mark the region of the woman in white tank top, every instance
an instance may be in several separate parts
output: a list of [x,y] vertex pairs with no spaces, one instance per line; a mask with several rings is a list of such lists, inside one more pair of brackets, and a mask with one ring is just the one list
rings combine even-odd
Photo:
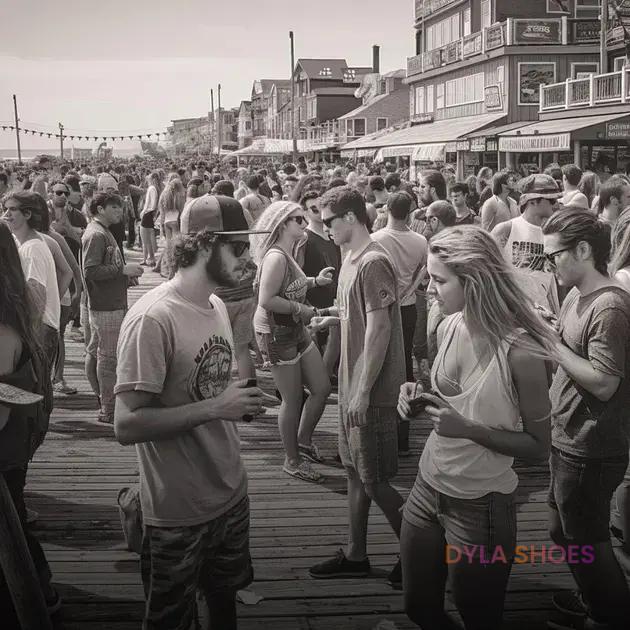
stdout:
[[[544,323],[518,285],[495,240],[483,230],[473,225],[445,230],[431,240],[429,247],[428,270],[431,277],[428,293],[433,293],[445,317],[438,332],[439,350],[430,376],[435,395],[423,395],[429,402],[427,409],[434,426],[423,451],[418,476],[405,506],[401,542],[401,553],[406,612],[424,630],[456,628],[443,610],[446,581],[449,575],[454,598],[467,630],[490,630],[501,626],[504,597],[516,545],[516,518],[514,495],[519,480],[511,467],[515,457],[547,461],[550,441],[548,383],[544,359],[552,358],[555,332]],[[403,417],[408,417],[415,384],[408,383],[402,386],[398,409]]]

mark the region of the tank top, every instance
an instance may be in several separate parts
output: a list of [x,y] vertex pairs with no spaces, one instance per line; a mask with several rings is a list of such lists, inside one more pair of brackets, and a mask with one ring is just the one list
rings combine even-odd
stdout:
[[[518,478],[512,468],[513,458],[491,450],[470,440],[444,437],[432,431],[427,441],[420,460],[419,467],[422,478],[437,491],[455,498],[468,499],[479,498],[491,492],[510,494],[517,488]],[[445,333],[432,368],[431,379],[433,389],[447,402],[466,418],[496,429],[515,431],[521,427],[519,407],[511,376],[507,355],[514,339],[502,342],[486,367],[478,365],[466,379],[461,394],[450,396],[442,394],[437,386],[436,375],[443,368],[445,356],[459,326],[464,326],[462,313],[447,317]]]
[[522,215],[510,221],[511,228],[509,237],[504,248],[504,256],[507,262],[512,264],[518,268],[525,268],[530,270],[543,271],[545,262],[543,236],[541,228],[526,221]]
[[[291,256],[278,247],[271,247],[266,253],[261,262],[254,285],[254,290],[257,297],[260,278],[265,260],[271,252],[277,252],[283,255],[286,263],[285,272],[278,296],[287,300],[305,303],[307,288],[307,276]],[[274,313],[265,309],[258,304],[254,317],[254,330],[259,333],[273,333],[272,329],[280,326],[302,328],[303,324],[300,320],[296,322],[291,314]]]

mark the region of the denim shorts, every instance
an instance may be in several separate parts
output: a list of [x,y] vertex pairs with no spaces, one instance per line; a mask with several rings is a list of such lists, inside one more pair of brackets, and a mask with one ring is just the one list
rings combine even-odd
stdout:
[[367,414],[367,423],[360,427],[350,427],[347,411],[339,404],[339,454],[344,467],[355,471],[364,484],[371,484],[388,481],[398,473],[398,416],[395,408],[375,407],[368,407]]
[[581,544],[590,544],[609,541],[610,537],[609,528],[611,501],[614,492],[623,480],[628,466],[628,455],[604,459],[589,459],[573,455],[552,447],[550,459],[551,478],[548,499],[549,506],[558,512],[565,539]]
[[273,366],[290,365],[298,364],[303,355],[315,346],[307,330],[304,326],[291,327],[285,326],[274,326],[272,333],[264,333],[256,332],[256,340],[260,351],[264,361],[269,363]]

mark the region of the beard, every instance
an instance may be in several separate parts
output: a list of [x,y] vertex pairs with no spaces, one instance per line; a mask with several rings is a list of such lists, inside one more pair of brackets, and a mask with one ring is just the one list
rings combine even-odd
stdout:
[[228,272],[223,262],[221,254],[221,245],[214,244],[211,255],[206,264],[206,273],[209,279],[221,287],[234,288],[238,286],[241,278],[235,274]]

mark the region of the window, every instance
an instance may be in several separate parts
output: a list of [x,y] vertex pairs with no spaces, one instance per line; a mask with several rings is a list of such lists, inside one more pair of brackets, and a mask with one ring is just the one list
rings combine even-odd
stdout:
[[626,65],[626,57],[624,56],[622,57],[616,57],[614,60],[614,64],[613,71],[617,72],[623,69],[624,65]]
[[354,136],[364,136],[366,133],[366,118],[360,118],[358,119],[354,119]]
[[251,129],[251,121],[246,121],[245,124],[245,129],[246,131],[250,131]]
[[388,126],[388,118],[384,117],[378,117],[376,121],[376,130],[379,131],[386,129]]
[[425,101],[426,103],[425,107],[426,113],[434,113],[434,88],[433,84],[426,87],[426,97]]
[[313,119],[317,117],[317,111],[316,98],[310,98],[307,102],[307,119],[309,120]]
[[601,0],[575,0],[575,18],[594,19],[592,20],[599,19],[601,3]]
[[444,109],[444,83],[439,83],[436,87],[436,109]]
[[424,98],[425,94],[425,90],[424,86],[419,86],[415,88],[415,101],[414,114],[421,114],[425,113],[425,100]]
[[458,13],[448,18],[446,18],[427,27],[426,32],[426,50],[428,51],[443,47],[452,42],[460,39],[460,14]]
[[445,95],[446,107],[450,107],[469,103],[480,102],[484,101],[484,73],[478,73],[471,76],[463,77],[446,82]]
[[492,24],[492,11],[491,0],[481,0],[480,12],[481,20],[481,28],[482,30],[488,27]]
[[463,13],[463,36],[471,35],[471,8],[466,8]]
[[546,12],[552,14],[564,14],[568,15],[570,11],[568,7],[570,3],[566,0],[546,0]]
[[351,138],[354,134],[353,133],[353,121],[351,120],[346,120],[345,122],[345,126],[346,136]]

